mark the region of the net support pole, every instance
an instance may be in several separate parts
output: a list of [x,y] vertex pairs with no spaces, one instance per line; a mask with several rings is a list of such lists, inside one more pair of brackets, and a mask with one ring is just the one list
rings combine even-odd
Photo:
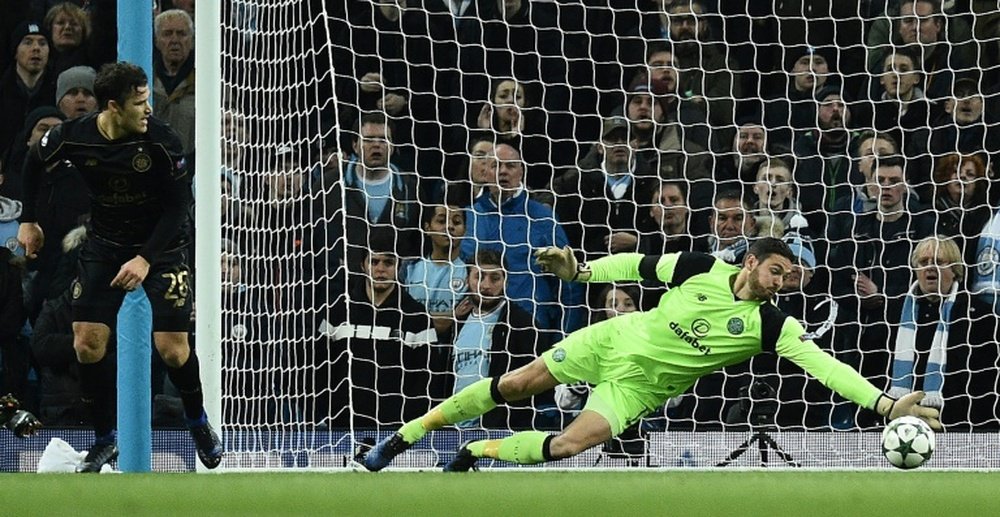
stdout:
[[[119,469],[124,472],[149,472],[151,468],[151,352],[152,318],[150,305],[144,291],[140,288],[127,295],[119,312],[117,328],[117,384],[118,388],[117,409],[119,456]],[[151,91],[153,78],[152,57],[153,33],[152,20],[152,1],[117,0],[118,51],[119,60],[131,62],[143,68],[150,82],[149,86]]]
[[[197,308],[195,328],[197,339],[205,406],[209,418],[216,426],[224,443],[222,411],[222,384],[221,315],[222,287],[220,254],[222,245],[221,228],[222,115],[221,40],[222,36],[221,3],[204,1],[196,3],[195,44],[195,62],[198,78],[195,113],[197,148],[194,179],[195,185],[195,297]],[[201,471],[205,470],[199,462],[196,467]]]

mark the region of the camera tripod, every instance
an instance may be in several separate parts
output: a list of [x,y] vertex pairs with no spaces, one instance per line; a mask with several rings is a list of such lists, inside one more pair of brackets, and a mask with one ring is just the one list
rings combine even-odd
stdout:
[[747,417],[751,426],[752,435],[735,449],[722,461],[715,466],[722,467],[726,466],[741,456],[756,442],[760,456],[760,466],[765,467],[769,464],[769,454],[771,450],[785,462],[790,467],[801,467],[787,452],[786,453],[767,431],[776,429],[775,418],[778,408],[775,388],[765,381],[761,380],[754,380],[747,386],[740,389],[741,400],[737,413],[743,417]]
[[761,466],[764,467],[768,466],[769,460],[769,450],[771,450],[785,462],[788,466],[795,467],[801,466],[786,452],[780,446],[763,428],[757,428],[749,438],[732,451],[729,454],[725,459],[716,465],[718,467],[724,467],[737,459],[751,447],[756,441],[760,457]]

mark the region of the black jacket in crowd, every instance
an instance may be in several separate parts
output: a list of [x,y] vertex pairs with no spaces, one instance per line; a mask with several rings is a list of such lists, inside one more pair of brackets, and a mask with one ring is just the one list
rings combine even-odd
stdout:
[[84,395],[80,387],[79,368],[73,344],[71,293],[68,289],[60,296],[46,302],[34,325],[31,343],[31,350],[39,375],[40,387],[40,409],[39,418],[48,426],[56,425],[77,426],[90,421],[90,411],[83,399]]
[[352,424],[357,427],[371,427],[398,426],[429,411],[432,400],[432,368],[440,362],[441,347],[436,344],[436,332],[424,307],[398,287],[377,309],[369,300],[363,285],[359,284],[350,291],[350,302],[334,304],[326,320],[320,324],[315,353],[316,379],[310,389],[317,394],[316,420],[330,417],[330,427],[345,428]]

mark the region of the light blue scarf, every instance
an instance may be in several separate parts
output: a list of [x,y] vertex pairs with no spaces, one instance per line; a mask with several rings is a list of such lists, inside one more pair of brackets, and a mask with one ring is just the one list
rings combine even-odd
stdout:
[[[914,281],[906,295],[901,316],[900,327],[897,333],[892,370],[891,387],[889,391],[890,396],[898,398],[913,391],[914,371],[916,359],[916,295],[919,285]],[[947,347],[948,335],[951,322],[951,313],[958,291],[958,282],[955,282],[941,306],[940,314],[931,345],[923,382],[923,390],[927,394],[920,405],[942,408],[944,400],[942,394],[947,358]]]

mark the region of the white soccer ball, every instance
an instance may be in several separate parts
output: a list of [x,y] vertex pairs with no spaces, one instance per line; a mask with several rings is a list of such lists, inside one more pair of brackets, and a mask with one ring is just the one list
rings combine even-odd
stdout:
[[884,429],[882,435],[882,453],[894,467],[905,469],[911,469],[921,466],[929,460],[935,448],[935,435],[929,425],[919,418],[912,416],[903,416],[891,421]]

